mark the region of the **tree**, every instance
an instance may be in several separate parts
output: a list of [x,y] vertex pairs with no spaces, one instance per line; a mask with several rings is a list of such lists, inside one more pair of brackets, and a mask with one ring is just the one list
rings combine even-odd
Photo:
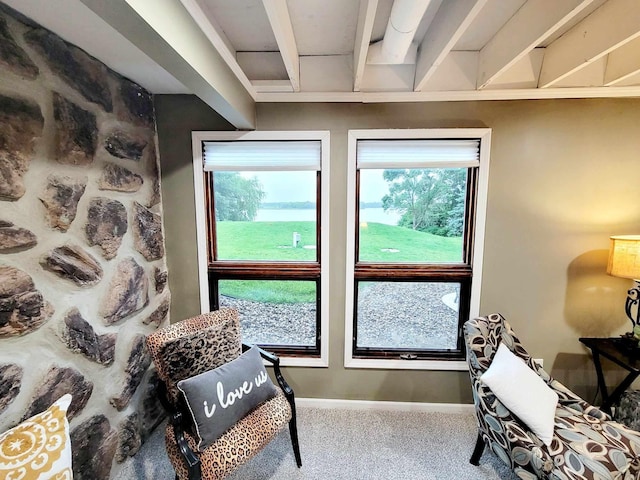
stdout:
[[417,230],[423,231],[429,222],[430,208],[434,201],[440,194],[441,185],[431,170],[396,170],[383,170],[383,179],[389,184],[389,194],[382,198],[384,210],[395,210],[401,213],[400,226],[405,226]]
[[401,170],[383,170],[383,179],[389,184],[389,194],[383,197],[383,209],[388,210],[396,210],[402,215],[398,225],[443,236],[461,236],[464,225],[464,215],[466,195],[466,169],[455,169],[423,169]]
[[215,172],[214,177],[214,187],[215,213],[217,221],[251,221],[255,219],[259,207],[265,195],[261,185],[257,178],[244,178],[237,172]]

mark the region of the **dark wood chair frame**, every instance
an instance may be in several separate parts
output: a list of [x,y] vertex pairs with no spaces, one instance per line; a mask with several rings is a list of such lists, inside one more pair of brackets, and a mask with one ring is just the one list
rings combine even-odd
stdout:
[[[184,433],[191,429],[191,416],[183,413],[187,409],[173,404],[169,399],[165,382],[159,381],[159,397],[162,405],[168,413],[169,421],[173,427],[176,443],[187,467],[190,480],[202,480],[202,474],[199,456],[189,446]],[[294,392],[283,377],[280,367],[280,360],[277,356],[258,347],[261,357],[273,366],[275,377],[291,407],[292,415],[289,425],[289,429],[294,455],[298,469],[302,464],[297,429],[297,422]],[[249,350],[253,346],[242,343],[242,352]],[[179,480],[176,473],[176,480]]]
[[472,455],[470,459],[470,463],[475,466],[479,466],[479,462],[482,455],[484,451],[486,444],[484,439],[481,433],[478,433],[476,444],[473,451]]

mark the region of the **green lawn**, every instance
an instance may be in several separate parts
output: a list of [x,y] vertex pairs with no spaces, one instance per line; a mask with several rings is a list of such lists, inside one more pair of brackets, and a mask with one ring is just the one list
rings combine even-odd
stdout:
[[299,248],[292,248],[292,232],[298,232],[301,237],[301,245],[315,245],[315,223],[302,221],[280,222],[260,222],[222,221],[216,223],[219,249],[219,260],[275,260],[314,261],[316,254],[315,249]]
[[[237,222],[225,221],[217,223],[219,254],[220,260],[241,260],[314,261],[316,254],[316,249],[303,247],[315,245],[315,222]],[[375,223],[370,223],[360,228],[360,257],[361,261],[380,262],[461,262],[462,237],[446,238],[401,227]],[[221,284],[221,293],[234,297],[266,302],[280,303],[293,302],[313,302],[315,298],[315,286],[313,282],[269,281],[267,289],[263,281],[226,281]],[[300,247],[293,249],[292,242],[293,231],[299,233],[301,237]]]

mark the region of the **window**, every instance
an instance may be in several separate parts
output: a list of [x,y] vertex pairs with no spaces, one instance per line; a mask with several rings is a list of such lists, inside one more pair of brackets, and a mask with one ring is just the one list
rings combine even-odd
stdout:
[[236,308],[240,314],[243,342],[257,344],[283,355],[283,364],[326,365],[327,345],[327,273],[326,248],[328,236],[328,161],[329,137],[327,132],[194,132],[193,139],[196,185],[202,185],[201,199],[202,205],[198,226],[203,226],[199,235],[205,239],[199,253],[201,268],[201,301],[203,311],[228,306]]
[[465,369],[461,326],[470,316],[478,315],[488,169],[490,129],[435,129],[431,130],[358,130],[349,132],[347,283],[345,361],[346,367]]

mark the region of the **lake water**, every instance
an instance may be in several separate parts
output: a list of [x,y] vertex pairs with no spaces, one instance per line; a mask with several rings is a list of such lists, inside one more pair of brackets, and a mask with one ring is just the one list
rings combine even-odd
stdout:
[[[258,209],[255,221],[315,221],[315,210],[309,209]],[[379,223],[391,225],[397,225],[400,215],[395,212],[385,212],[383,208],[367,208],[361,210],[360,217],[361,222]]]

